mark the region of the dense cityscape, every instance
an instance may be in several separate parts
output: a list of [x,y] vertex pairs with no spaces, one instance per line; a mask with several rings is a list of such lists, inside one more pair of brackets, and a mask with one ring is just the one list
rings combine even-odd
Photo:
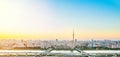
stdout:
[[[73,45],[73,40],[61,40],[57,39],[53,40],[22,40],[12,39],[4,40],[6,39],[1,39],[0,42],[0,49],[11,49],[24,48],[29,49],[27,48],[40,49],[44,49],[48,48],[52,46],[57,49],[68,49],[72,47]],[[79,40],[75,39],[74,42],[74,46],[78,47],[82,49],[88,49],[92,48],[99,49],[105,49],[103,48],[110,49],[120,49],[120,40],[96,40],[90,39],[92,40],[88,40],[82,41],[84,40]]]

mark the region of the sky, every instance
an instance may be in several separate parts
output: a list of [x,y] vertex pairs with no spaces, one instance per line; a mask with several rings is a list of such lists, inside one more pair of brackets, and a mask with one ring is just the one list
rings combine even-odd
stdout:
[[76,39],[84,40],[95,39],[120,39],[120,1],[118,0],[0,0],[0,39],[39,39],[43,40],[45,39],[49,40],[54,39],[60,39],[71,40],[72,38],[72,33],[74,28],[74,30]]

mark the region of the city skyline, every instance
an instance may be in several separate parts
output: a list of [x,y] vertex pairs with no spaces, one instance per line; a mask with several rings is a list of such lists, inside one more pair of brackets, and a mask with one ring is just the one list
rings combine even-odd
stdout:
[[0,39],[40,39],[44,40],[45,39],[49,40],[54,39],[71,39],[72,41],[72,31],[74,27],[75,35],[75,39],[87,40],[90,39],[113,39],[119,40],[120,38],[120,16],[120,1],[118,0],[0,0]]

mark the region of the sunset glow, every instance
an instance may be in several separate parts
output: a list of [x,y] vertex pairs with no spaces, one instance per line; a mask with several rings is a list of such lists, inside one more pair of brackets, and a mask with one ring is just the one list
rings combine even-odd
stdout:
[[72,32],[74,27],[75,33],[75,38],[77,39],[81,39],[85,40],[90,39],[120,39],[120,1],[118,0],[78,0],[72,1],[74,0],[0,0],[0,39],[43,39],[41,40],[47,39],[49,40],[54,39],[72,39]]

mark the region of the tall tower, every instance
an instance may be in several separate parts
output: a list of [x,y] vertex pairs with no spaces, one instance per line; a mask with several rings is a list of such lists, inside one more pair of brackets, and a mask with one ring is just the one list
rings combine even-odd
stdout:
[[74,28],[73,30],[73,36],[72,34],[73,38],[73,42],[74,44],[74,39],[75,41],[74,36]]
[[74,30],[73,28],[72,37],[73,38],[71,44],[72,42],[71,51],[72,53],[75,47],[75,45],[74,41],[75,43],[74,38]]

